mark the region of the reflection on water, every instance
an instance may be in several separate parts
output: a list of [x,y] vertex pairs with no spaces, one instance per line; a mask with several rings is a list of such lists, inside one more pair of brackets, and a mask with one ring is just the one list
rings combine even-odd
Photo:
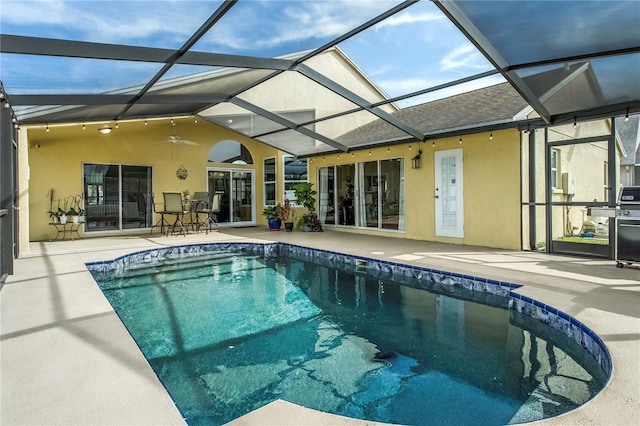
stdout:
[[461,424],[509,424],[535,420],[563,413],[589,400],[606,382],[602,371],[582,349],[558,333],[508,309],[506,299],[481,295],[479,304],[469,300],[474,293],[456,294],[457,298],[397,284],[392,281],[286,258],[275,260],[221,253],[197,259],[135,270],[129,277],[105,281],[99,284],[190,424],[222,424],[279,398],[324,411],[376,421],[409,424]]

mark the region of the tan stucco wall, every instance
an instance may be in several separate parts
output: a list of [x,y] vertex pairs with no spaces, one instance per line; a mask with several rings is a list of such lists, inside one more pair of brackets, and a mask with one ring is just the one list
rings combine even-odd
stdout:
[[[209,151],[217,142],[227,139],[235,140],[245,145],[253,156],[255,165],[233,165],[234,168],[244,168],[255,170],[255,186],[256,222],[262,224],[263,182],[263,169],[262,158],[277,155],[280,159],[282,152],[200,119],[196,124],[193,118],[176,119],[176,131],[182,138],[198,142],[199,146],[176,146],[165,141],[173,130],[169,119],[149,120],[146,127],[143,121],[123,122],[109,135],[102,135],[97,131],[98,125],[87,125],[84,131],[81,124],[65,126],[50,126],[49,133],[42,127],[28,129],[28,158],[31,174],[28,188],[30,209],[28,226],[31,241],[53,238],[56,232],[48,225],[50,205],[49,194],[54,189],[54,199],[83,194],[82,167],[84,163],[113,164],[148,166],[152,168],[153,191],[156,195],[156,202],[162,201],[162,191],[207,191],[207,167],[227,167],[231,166],[207,162]],[[179,180],[176,176],[176,171],[182,164],[189,173],[185,180]]]
[[[422,151],[422,165],[420,169],[411,169],[411,158],[417,154],[418,145],[414,142],[410,151],[408,144],[371,149],[371,156],[368,150],[356,151],[354,153],[316,157],[310,163],[309,177],[315,182],[318,167],[363,162],[402,157],[404,161],[406,219],[404,232],[393,231],[357,230],[347,227],[336,227],[339,231],[382,235],[394,237],[514,249],[520,249],[520,156],[519,133],[515,130],[494,131],[492,141],[487,133],[464,136],[462,146],[457,138],[437,139],[434,149],[431,142],[419,144]],[[434,163],[435,151],[454,149],[463,148],[464,238],[436,237],[434,209],[435,181]]]

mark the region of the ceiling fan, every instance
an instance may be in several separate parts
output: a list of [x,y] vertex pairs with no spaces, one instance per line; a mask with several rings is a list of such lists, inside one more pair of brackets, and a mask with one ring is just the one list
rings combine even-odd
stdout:
[[175,145],[182,145],[199,146],[199,143],[189,140],[184,139],[180,136],[176,134],[176,124],[172,123],[173,130],[173,134],[167,137],[166,141]]

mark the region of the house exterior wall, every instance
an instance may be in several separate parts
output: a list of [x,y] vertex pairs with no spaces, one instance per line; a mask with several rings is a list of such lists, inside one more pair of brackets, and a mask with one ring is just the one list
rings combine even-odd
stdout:
[[[338,165],[403,157],[405,193],[405,232],[356,228],[345,226],[332,228],[340,231],[382,235],[393,237],[520,250],[520,156],[519,133],[515,130],[493,131],[493,140],[488,132],[464,136],[462,146],[458,137],[437,140],[434,148],[430,141],[420,144],[419,148],[422,152],[422,164],[420,169],[412,169],[411,160],[418,150],[418,143],[380,147],[369,150],[354,151],[353,155],[347,154],[314,157],[310,163],[309,175],[313,182],[317,182],[318,168]],[[435,151],[463,148],[464,238],[436,237],[435,226]]]
[[[253,165],[233,165],[234,168],[255,170],[255,187],[256,221],[262,224],[261,208],[263,201],[263,158],[283,155],[275,149],[208,122],[201,120],[197,123],[190,119],[176,119],[176,131],[182,138],[198,142],[200,146],[176,146],[165,141],[174,132],[169,119],[150,120],[146,126],[142,121],[119,123],[119,127],[108,135],[99,135],[98,125],[87,125],[84,131],[81,124],[69,126],[51,127],[49,133],[43,128],[31,128],[27,130],[28,158],[30,173],[28,188],[29,198],[29,213],[28,222],[22,229],[29,229],[29,239],[33,241],[50,239],[56,235],[55,230],[49,225],[50,191],[54,189],[54,199],[83,194],[83,164],[88,163],[145,166],[152,167],[153,191],[156,196],[156,202],[162,202],[162,191],[207,191],[207,167],[230,167],[230,164],[208,163],[209,151],[218,141],[232,139],[246,146],[255,161]],[[176,178],[176,170],[182,165],[189,173],[185,181]]]

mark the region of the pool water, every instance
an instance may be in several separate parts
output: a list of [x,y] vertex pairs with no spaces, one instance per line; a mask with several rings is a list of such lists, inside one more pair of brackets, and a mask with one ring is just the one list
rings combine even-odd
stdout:
[[507,298],[481,296],[481,303],[419,289],[365,275],[284,257],[272,259],[221,251],[192,258],[135,267],[113,279],[100,279],[99,285],[190,425],[220,425],[280,398],[321,411],[379,422],[406,424],[492,425],[522,423],[558,415],[589,401],[603,386],[607,378],[592,357],[565,336],[507,308]]

